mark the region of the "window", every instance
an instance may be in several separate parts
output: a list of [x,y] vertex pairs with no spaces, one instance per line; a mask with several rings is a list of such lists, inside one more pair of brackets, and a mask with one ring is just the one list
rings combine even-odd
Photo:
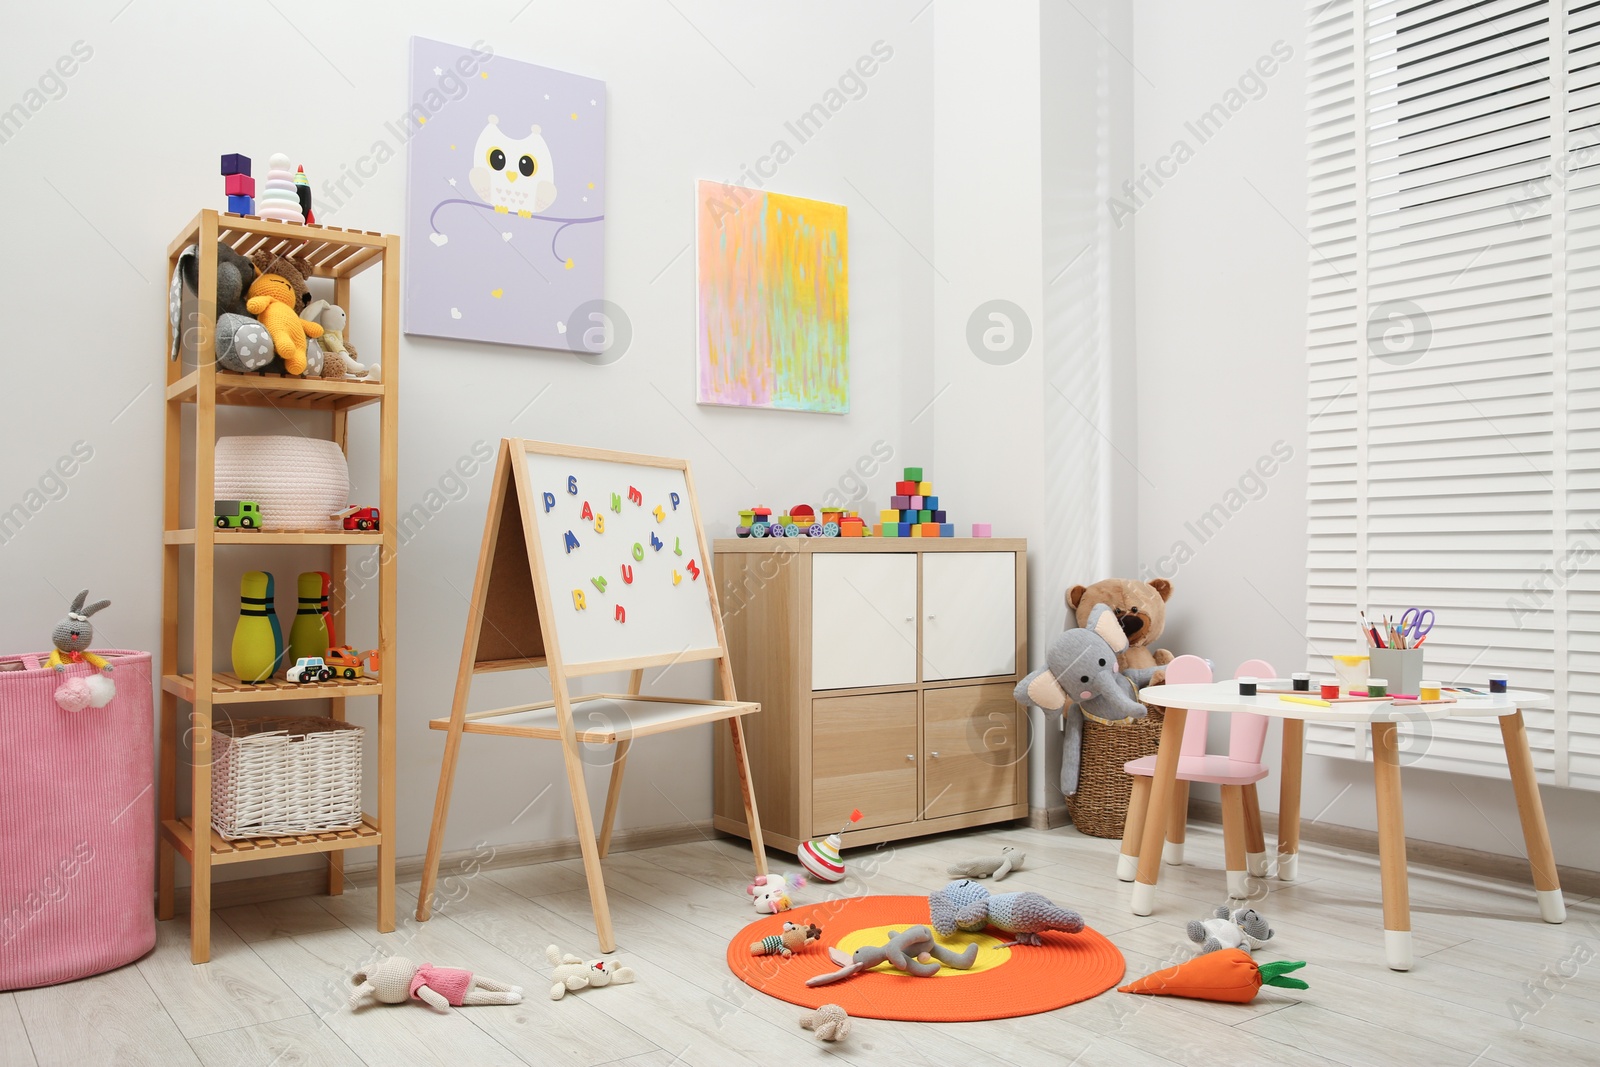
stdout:
[[[1312,247],[1308,320],[1310,465],[1308,638],[1313,666],[1331,674],[1330,655],[1349,651],[1358,638],[1357,609],[1398,615],[1411,605],[1435,609],[1438,625],[1425,645],[1427,677],[1473,686],[1500,669],[1515,687],[1551,691],[1555,709],[1526,713],[1536,763],[1543,781],[1600,790],[1600,2],[1525,0],[1319,0],[1309,5],[1308,137]],[[1425,767],[1504,776],[1498,725],[1491,720],[1442,720],[1409,726],[1405,761]],[[1307,731],[1310,752],[1364,758],[1365,731],[1317,724]]]

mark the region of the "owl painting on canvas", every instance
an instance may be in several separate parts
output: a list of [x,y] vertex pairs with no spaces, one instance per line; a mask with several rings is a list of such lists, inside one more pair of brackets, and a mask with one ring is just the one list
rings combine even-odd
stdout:
[[548,207],[557,197],[552,155],[538,125],[533,125],[525,136],[513,139],[500,129],[498,117],[490,114],[487,125],[477,139],[473,166],[468,175],[470,185],[476,194],[500,213],[513,212],[525,218]]

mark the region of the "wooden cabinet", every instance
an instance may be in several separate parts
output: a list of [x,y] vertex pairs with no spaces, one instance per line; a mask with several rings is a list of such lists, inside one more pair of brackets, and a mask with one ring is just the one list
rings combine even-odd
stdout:
[[[1027,718],[1010,696],[1026,662],[1026,543],[1021,539],[787,540],[717,540],[715,569],[736,684],[742,697],[761,701],[763,712],[747,720],[747,743],[759,810],[768,842],[787,851],[805,839],[838,831],[856,807],[864,816],[846,836],[846,845],[869,844],[1026,816]],[[746,836],[740,790],[726,742],[718,736],[714,821],[719,829]]]

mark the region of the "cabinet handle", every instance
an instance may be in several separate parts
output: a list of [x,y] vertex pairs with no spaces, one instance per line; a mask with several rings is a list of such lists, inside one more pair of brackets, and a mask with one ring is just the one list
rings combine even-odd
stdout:
[[939,758],[939,751],[934,751],[930,754],[933,759]]
[[915,754],[907,754],[906,759],[911,762],[915,762]]
[[906,616],[904,621],[910,622],[914,622],[914,616]]
[[927,615],[927,618],[930,622],[936,619],[936,615],[931,613]]

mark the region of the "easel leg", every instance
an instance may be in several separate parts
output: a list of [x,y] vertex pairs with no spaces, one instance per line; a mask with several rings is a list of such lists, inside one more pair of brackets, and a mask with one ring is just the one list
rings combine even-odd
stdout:
[[622,738],[617,741],[611,772],[598,846],[599,855],[602,859],[608,854],[621,793],[624,774],[628,755],[631,748],[631,739]]
[[764,875],[768,873],[764,842],[756,802],[752,790],[741,716],[734,716],[728,719],[732,749],[735,758],[752,850],[754,855],[756,875]]
[[452,720],[447,733],[433,818],[418,897],[416,915],[417,921],[427,921],[431,915],[440,858],[464,724],[465,702],[458,699],[458,707],[453,709]]
[[1563,923],[1566,914],[1553,853],[1521,710],[1500,718],[1503,744],[1518,806],[1524,840],[1542,918],[1549,923]]
[[576,739],[570,729],[564,728],[561,742],[574,809],[577,833],[596,926],[597,938],[602,952],[609,953],[617,950],[606,893],[600,856],[586,790],[581,756]]

